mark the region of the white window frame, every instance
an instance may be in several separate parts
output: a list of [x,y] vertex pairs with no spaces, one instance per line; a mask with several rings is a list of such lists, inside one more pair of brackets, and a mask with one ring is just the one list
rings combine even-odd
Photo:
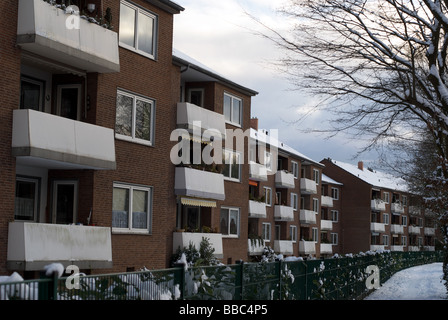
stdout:
[[[122,95],[131,98],[133,102],[132,105],[131,131],[131,136],[125,135],[117,132],[115,127],[115,137],[120,140],[123,140],[145,145],[150,146],[154,146],[155,118],[155,101],[149,98],[122,90],[118,89],[117,92],[117,101],[118,99],[118,95]],[[146,103],[150,103],[151,107],[150,114],[150,139],[148,140],[137,138],[135,137],[136,121],[136,103],[138,99]],[[117,120],[116,118],[115,123],[116,125]]]
[[316,169],[313,169],[313,178],[317,185],[319,185],[320,181],[320,171]]
[[298,210],[298,194],[294,193],[292,193],[290,194],[291,198],[291,206],[295,212],[296,211]]
[[[230,98],[231,99],[230,112],[230,119],[226,119],[225,122],[240,127],[242,127],[243,117],[243,99],[229,93],[225,92],[224,93],[224,97],[226,96]],[[236,100],[240,102],[240,106],[239,115],[240,122],[239,123],[234,120],[234,116],[233,109],[234,100]],[[226,106],[224,103],[225,98],[224,100],[223,98],[223,112],[224,116],[226,113],[224,109]]]
[[339,211],[337,210],[331,210],[332,220],[334,222],[338,222],[339,220],[338,221],[339,217]]
[[[242,160],[241,162],[242,157],[242,153],[240,152],[235,151],[226,149],[223,149],[223,165],[229,165],[229,176],[224,175],[224,179],[227,180],[237,182],[241,182],[241,167]],[[238,167],[238,178],[231,177],[232,169],[233,165],[234,166],[237,165]],[[230,154],[230,163],[225,163],[224,159],[226,154]],[[235,158],[236,163],[234,163],[233,159]],[[236,155],[236,157],[233,156]]]
[[390,223],[390,217],[388,213],[383,213],[383,222],[385,225],[389,225]]
[[401,237],[401,244],[403,247],[407,247],[407,237],[403,235]]
[[331,189],[332,195],[333,200],[339,200],[339,188],[332,187]]
[[290,225],[290,237],[292,242],[295,243],[297,242],[297,226],[295,225]]
[[[141,186],[122,183],[114,183],[113,186],[114,190],[116,188],[125,189],[129,190],[128,209],[128,227],[126,228],[114,227],[112,224],[112,233],[129,233],[148,234],[152,234],[152,214],[153,192],[153,187],[147,186]],[[133,194],[134,190],[148,192],[147,206],[146,210],[148,215],[147,220],[147,229],[137,228],[133,228],[132,225],[133,203]]]
[[271,240],[271,223],[263,222],[262,225],[262,237],[265,242],[270,242]]
[[15,191],[14,200],[15,198],[14,213],[14,220],[17,221],[25,221],[32,222],[37,221],[37,220],[39,216],[39,208],[40,200],[39,202],[40,190],[40,178],[28,177],[16,176],[15,182],[17,186],[17,182],[30,183],[34,184],[35,187],[34,196],[33,210],[32,217],[30,215],[30,219],[17,219],[16,212],[18,204],[17,197],[17,188]]
[[388,192],[383,192],[383,201],[388,204],[390,201],[390,193]]
[[401,221],[403,226],[407,226],[408,222],[407,224],[407,216],[403,215],[401,220],[403,221]]
[[385,246],[389,246],[389,236],[387,235],[383,235],[383,245]]
[[332,245],[338,245],[338,233],[332,233],[330,234],[331,238],[331,241]]
[[[123,42],[119,41],[119,46],[149,58],[155,60],[157,55],[158,30],[158,16],[143,8],[136,6],[132,4],[127,1],[122,0],[119,5],[123,5],[135,11],[134,30],[134,42],[135,46],[131,46]],[[139,14],[145,15],[147,17],[153,20],[152,48],[153,53],[151,54],[142,50],[138,49],[138,20]]]
[[264,156],[264,165],[268,170],[272,171],[273,170],[273,166],[272,159],[273,161],[273,156],[271,152],[265,151]]
[[318,228],[314,227],[312,227],[312,241],[317,242],[318,242],[319,236]]
[[299,166],[298,162],[294,161],[291,161],[292,172],[294,176],[295,179],[298,179],[299,177]]
[[319,211],[320,213],[319,206],[319,199],[317,198],[313,198],[313,211],[318,213]]
[[[272,205],[272,188],[268,187],[264,186],[266,187],[262,187],[264,188],[265,202],[267,206],[271,207]],[[267,191],[268,189],[269,191],[269,196],[268,198]]]
[[[240,208],[236,207],[222,206],[220,210],[220,218],[223,210],[227,210],[227,218],[229,223],[227,227],[228,228],[227,233],[227,234],[222,233],[221,229],[222,237],[229,238],[238,238],[240,234],[241,216],[241,212]],[[236,234],[232,233],[231,235],[230,230],[230,215],[231,211],[237,212],[237,230]]]

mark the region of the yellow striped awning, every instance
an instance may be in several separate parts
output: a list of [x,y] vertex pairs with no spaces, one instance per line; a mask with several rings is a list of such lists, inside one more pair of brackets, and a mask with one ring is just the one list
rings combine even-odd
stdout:
[[207,200],[195,198],[181,197],[181,203],[185,205],[197,206],[206,207],[216,207],[216,201]]

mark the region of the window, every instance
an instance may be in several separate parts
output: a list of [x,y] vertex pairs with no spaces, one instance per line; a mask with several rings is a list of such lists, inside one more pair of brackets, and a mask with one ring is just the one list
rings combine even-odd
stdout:
[[387,213],[383,213],[383,221],[385,225],[388,225],[390,223],[389,218],[389,214]]
[[403,206],[407,206],[408,204],[407,196],[403,195],[402,198]]
[[116,231],[126,231],[151,233],[151,214],[152,192],[152,188],[148,187],[134,186],[118,184],[114,184],[113,195],[112,228]]
[[268,241],[272,240],[271,239],[271,224],[269,223],[262,223],[262,236],[263,240]]
[[313,198],[313,210],[314,212],[318,212],[320,211],[319,208],[319,200],[317,198]]
[[389,239],[388,235],[383,235],[383,244],[384,246],[388,246],[389,244]]
[[17,220],[32,221],[36,221],[38,214],[38,207],[39,183],[39,179],[32,178],[28,178],[16,177],[15,203],[15,211],[14,219]]
[[335,200],[339,200],[339,189],[337,188],[331,188],[332,196],[333,199]]
[[44,82],[40,80],[28,78],[29,77],[21,77],[20,108],[23,109],[32,109],[38,111],[44,111],[43,105],[44,97]]
[[241,180],[241,154],[236,152],[227,150],[223,150],[223,170],[222,174],[230,180],[239,181]]
[[291,241],[295,243],[296,241],[297,243],[297,226],[293,225],[291,225],[290,228],[290,237]]
[[139,7],[132,5],[126,1],[122,1],[120,4],[120,12],[119,35],[120,46],[154,59],[156,55],[156,41],[157,17],[149,12]]
[[403,226],[407,226],[407,216],[402,216],[402,224]]
[[264,187],[265,202],[267,206],[271,206],[272,204],[272,189],[268,187]]
[[318,240],[318,228],[313,227],[312,230],[312,241],[317,242]]
[[299,177],[299,166],[297,162],[293,161],[291,161],[292,171],[293,174],[296,179]]
[[198,106],[203,107],[204,103],[204,89],[189,89],[188,92],[188,100],[189,102]]
[[296,211],[297,211],[298,207],[298,195],[295,193],[291,193],[291,207],[293,207],[293,210]]
[[223,235],[234,236],[238,236],[239,234],[239,220],[240,222],[239,213],[239,209],[237,208],[221,208],[221,215],[220,220],[221,232]]
[[389,203],[389,199],[390,195],[389,192],[384,192],[383,195],[383,199],[385,203]]
[[338,243],[338,234],[336,233],[331,233],[331,242],[333,245],[337,245]]
[[148,145],[153,145],[154,117],[154,101],[147,98],[145,98],[129,93],[122,91],[117,91],[116,119],[115,132],[118,138]]
[[267,169],[272,171],[273,170],[272,165],[272,153],[265,151],[264,162],[264,164]]
[[317,185],[318,183],[319,185],[320,179],[320,174],[319,170],[313,169],[313,178]]
[[224,93],[224,107],[223,105],[225,119],[226,121],[238,126],[242,126],[242,101],[241,99],[226,93]]
[[402,246],[407,246],[407,237],[406,236],[402,236],[401,238],[401,242]]
[[332,221],[334,222],[338,222],[338,212],[339,214],[338,210],[331,210],[332,217]]

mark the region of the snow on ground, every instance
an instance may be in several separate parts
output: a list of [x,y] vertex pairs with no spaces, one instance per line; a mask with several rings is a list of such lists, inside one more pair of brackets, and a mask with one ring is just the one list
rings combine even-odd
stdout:
[[395,274],[379,288],[369,295],[365,300],[443,300],[448,298],[446,289],[442,281],[442,263],[433,263],[431,264],[423,265],[405,269]]

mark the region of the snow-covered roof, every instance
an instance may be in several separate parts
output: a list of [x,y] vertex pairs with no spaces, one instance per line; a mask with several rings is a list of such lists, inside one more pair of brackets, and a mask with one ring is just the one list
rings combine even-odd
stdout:
[[374,170],[364,167],[363,170],[359,169],[358,166],[331,159],[332,163],[344,170],[367,183],[375,187],[405,192],[409,191],[405,180],[387,173],[382,172]]
[[305,161],[309,162],[320,167],[324,167],[324,165],[310,158],[303,154],[286,144],[280,141],[275,137],[270,134],[267,130],[263,129],[256,130],[251,127],[250,132],[251,138],[266,144],[267,145],[275,147],[287,153],[298,157]]
[[337,181],[322,173],[322,182],[325,183],[333,184],[338,185],[343,185],[342,183],[338,182]]

